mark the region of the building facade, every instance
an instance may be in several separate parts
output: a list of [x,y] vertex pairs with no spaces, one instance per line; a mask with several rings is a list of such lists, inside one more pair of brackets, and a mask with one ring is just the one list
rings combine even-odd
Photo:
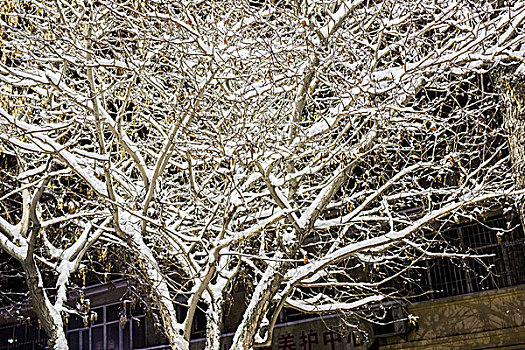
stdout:
[[[509,228],[505,219],[498,219],[483,223],[469,223],[455,227],[442,233],[452,248],[456,247],[481,258],[462,260],[439,258],[423,260],[415,271],[414,278],[421,281],[421,291],[410,304],[395,302],[386,305],[385,316],[380,325],[362,322],[356,327],[345,323],[339,314],[308,318],[304,315],[284,313],[274,331],[272,346],[265,350],[307,350],[327,349],[331,350],[418,349],[525,349],[525,237],[521,227]],[[94,285],[86,290],[85,298],[90,300],[90,319],[72,316],[67,319],[67,336],[70,348],[74,350],[96,350],[167,349],[166,341],[143,309],[120,301],[126,289],[125,281],[114,281],[108,285]],[[0,350],[33,350],[45,348],[46,336],[32,316],[30,310],[26,310],[26,322],[13,323],[8,316],[0,320]],[[225,322],[225,335],[222,340],[222,348],[229,349],[236,326],[240,321],[242,310],[233,308]],[[193,325],[192,350],[202,349],[205,341],[205,326],[204,315],[198,314]]]

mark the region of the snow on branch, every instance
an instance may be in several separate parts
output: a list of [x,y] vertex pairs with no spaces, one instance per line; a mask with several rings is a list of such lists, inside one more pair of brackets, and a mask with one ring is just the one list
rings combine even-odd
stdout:
[[294,300],[290,298],[286,299],[286,304],[291,307],[300,311],[307,313],[315,313],[336,312],[341,311],[354,310],[359,308],[363,306],[375,303],[382,301],[386,297],[379,295],[372,295],[350,303],[341,303],[325,304],[317,302],[312,303],[308,303],[304,301],[298,300]]

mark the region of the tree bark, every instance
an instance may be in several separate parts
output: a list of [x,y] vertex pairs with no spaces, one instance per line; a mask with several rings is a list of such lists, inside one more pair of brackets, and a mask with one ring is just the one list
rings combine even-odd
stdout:
[[[509,146],[509,151],[512,164],[512,171],[516,189],[520,190],[525,188],[525,75],[519,75],[515,73],[507,73],[500,76],[500,86],[501,88],[503,120]],[[525,196],[520,196],[516,203],[521,222],[525,227]]]
[[163,323],[165,334],[169,341],[170,349],[175,350],[189,350],[189,342],[183,337],[183,326],[177,322],[175,309],[169,293],[169,289],[164,277],[157,271],[158,267],[150,260],[146,260],[147,277],[152,288],[152,292],[157,300],[160,315]]
[[221,299],[214,302],[210,303],[206,312],[206,318],[207,322],[206,331],[206,338],[205,350],[220,350],[221,331],[222,325],[222,321],[224,306],[224,301],[221,297]]
[[272,266],[268,266],[267,270],[259,282],[253,294],[243,319],[233,338],[233,343],[230,350],[245,350],[253,348],[255,336],[260,330],[261,322],[271,306],[271,302],[279,288],[283,280],[284,273],[290,265],[286,262],[279,262]]
[[48,348],[56,350],[68,350],[68,347],[62,319],[61,315],[55,309],[51,303],[43,287],[43,283],[42,278],[39,272],[33,255],[30,255],[26,261],[22,262],[22,265],[26,275],[26,279],[32,302],[33,307],[48,337]]

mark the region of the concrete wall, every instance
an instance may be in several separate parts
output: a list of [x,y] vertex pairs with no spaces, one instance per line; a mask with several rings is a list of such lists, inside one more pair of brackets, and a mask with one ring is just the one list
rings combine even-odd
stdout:
[[497,348],[504,349],[525,349],[525,285],[464,295],[412,304],[408,308],[409,313],[419,317],[418,323],[419,329],[409,333],[407,339],[398,336],[379,340],[378,344],[380,349],[475,349]]

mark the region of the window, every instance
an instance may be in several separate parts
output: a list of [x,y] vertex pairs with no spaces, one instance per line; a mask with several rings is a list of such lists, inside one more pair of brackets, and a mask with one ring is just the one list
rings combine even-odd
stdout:
[[3,325],[0,329],[0,350],[16,350],[37,350],[44,349],[47,341],[47,338],[44,331],[38,327],[36,321],[28,324],[17,324]]
[[72,316],[68,323],[68,329],[67,333],[68,343],[71,350],[128,350],[141,348],[145,346],[146,333],[145,316],[143,312],[139,312],[138,316],[130,312],[130,307],[122,308],[120,303],[118,304],[107,305],[91,310],[96,316],[87,319],[83,319],[77,316]]
[[511,286],[525,283],[525,255],[524,234],[521,226],[510,232],[506,232],[498,239],[497,231],[490,228],[502,229],[506,228],[506,221],[502,219],[497,219],[481,224],[472,224],[462,225],[442,233],[446,240],[452,245],[477,255],[490,255],[479,260],[473,259],[459,260],[461,259],[440,258],[424,261],[421,277],[423,286],[431,290],[424,299],[446,297]]

